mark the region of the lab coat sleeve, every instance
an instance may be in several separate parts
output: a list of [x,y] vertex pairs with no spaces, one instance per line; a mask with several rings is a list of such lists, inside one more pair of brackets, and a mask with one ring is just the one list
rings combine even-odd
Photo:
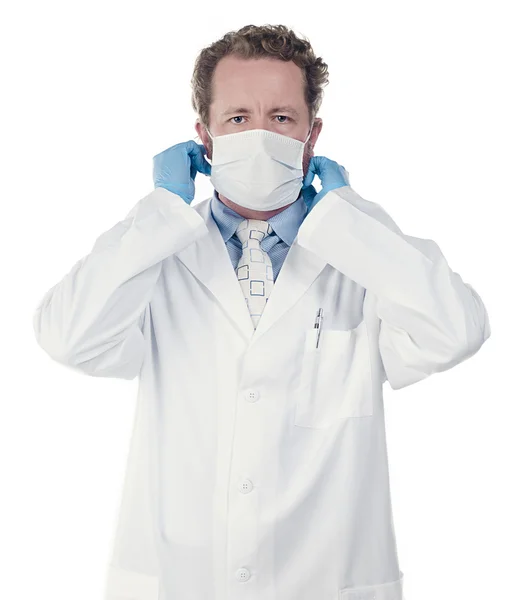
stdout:
[[163,260],[176,253],[208,232],[205,220],[181,198],[160,186],[140,200],[122,220],[97,238],[90,253],[76,263],[60,282],[47,291],[36,308],[33,317],[33,326],[37,342],[52,359],[74,370],[90,376],[133,379],[139,374],[145,354],[145,340],[142,327],[146,311],[160,273]]
[[434,241],[405,235],[380,205],[363,199],[348,185],[329,192],[315,205],[300,227],[297,240],[300,245],[320,256],[335,268],[365,288],[367,293],[375,295],[377,315],[380,321],[379,346],[384,373],[392,389],[400,389],[423,379],[436,372],[445,371],[475,354],[490,334],[490,325],[487,311],[480,297],[471,285],[463,281],[460,275],[451,270],[440,249]]

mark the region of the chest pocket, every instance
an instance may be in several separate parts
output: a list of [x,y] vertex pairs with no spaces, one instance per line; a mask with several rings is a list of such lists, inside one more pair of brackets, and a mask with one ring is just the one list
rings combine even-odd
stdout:
[[318,348],[316,349],[317,329],[306,330],[304,341],[304,349],[299,379],[295,386],[295,426],[322,428],[330,426],[338,420],[344,418],[369,416],[373,414],[372,381],[367,331],[363,320],[356,328],[348,330],[322,329]]

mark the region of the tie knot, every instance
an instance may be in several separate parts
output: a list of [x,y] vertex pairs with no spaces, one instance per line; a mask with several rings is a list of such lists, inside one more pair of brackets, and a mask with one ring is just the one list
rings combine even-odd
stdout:
[[254,219],[244,219],[239,224],[236,230],[236,235],[243,245],[250,240],[256,240],[259,244],[264,238],[273,233],[273,229],[267,221]]

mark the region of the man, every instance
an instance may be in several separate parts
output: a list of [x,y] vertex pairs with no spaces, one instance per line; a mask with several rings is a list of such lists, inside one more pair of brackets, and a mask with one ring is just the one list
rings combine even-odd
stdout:
[[[450,368],[475,354],[491,333],[487,312],[477,292],[450,268],[435,242],[405,235],[381,207],[360,197],[350,186],[345,169],[329,158],[312,156],[323,122],[316,118],[327,68],[306,42],[282,26],[242,27],[202,51],[195,64],[193,105],[200,116],[195,127],[204,145],[184,141],[154,156],[155,190],[138,202],[123,220],[99,237],[92,250],[42,300],[33,319],[38,343],[57,361],[95,377],[139,378],[138,404],[120,514],[107,579],[106,600],[403,600],[403,573],[399,565],[391,512],[382,389],[385,380],[396,390]],[[212,197],[191,207],[197,170],[209,176],[216,190]],[[318,195],[311,183],[316,172],[323,185]]]

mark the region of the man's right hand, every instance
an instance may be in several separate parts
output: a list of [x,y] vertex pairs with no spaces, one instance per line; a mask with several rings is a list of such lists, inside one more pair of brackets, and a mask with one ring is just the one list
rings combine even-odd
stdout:
[[193,199],[195,192],[195,184],[194,182],[197,171],[209,176],[211,173],[211,165],[205,160],[204,155],[206,151],[204,146],[198,144],[193,140],[189,140],[175,145],[154,156],[153,159],[153,176],[155,188],[162,187],[178,195],[189,205]]

